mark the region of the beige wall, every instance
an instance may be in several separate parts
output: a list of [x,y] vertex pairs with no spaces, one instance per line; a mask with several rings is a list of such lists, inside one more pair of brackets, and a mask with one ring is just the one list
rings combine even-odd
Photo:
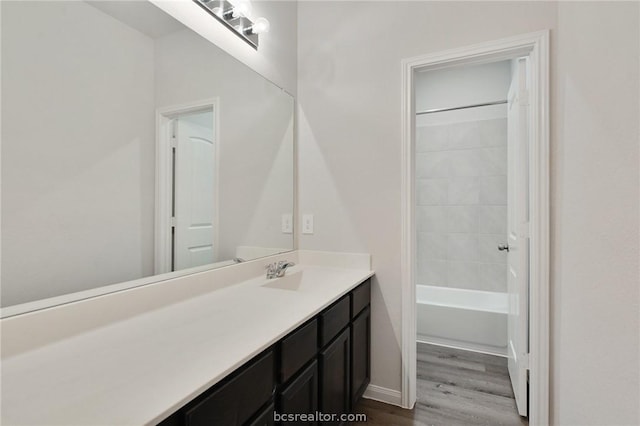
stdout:
[[300,235],[300,248],[372,252],[376,276],[374,280],[372,318],[373,384],[399,391],[401,380],[400,347],[401,325],[400,252],[400,132],[401,60],[408,57],[544,29],[551,29],[552,211],[552,337],[552,393],[551,416],[554,424],[638,424],[638,379],[638,101],[638,4],[525,2],[393,2],[393,7],[387,2],[300,2],[298,12],[299,178],[299,210],[315,214],[315,235]]

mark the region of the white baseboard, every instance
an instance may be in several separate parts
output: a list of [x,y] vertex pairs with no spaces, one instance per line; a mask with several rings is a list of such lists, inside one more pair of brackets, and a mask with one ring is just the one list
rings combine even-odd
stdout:
[[370,384],[367,388],[364,393],[363,398],[369,399],[402,407],[402,396],[400,391],[390,389]]

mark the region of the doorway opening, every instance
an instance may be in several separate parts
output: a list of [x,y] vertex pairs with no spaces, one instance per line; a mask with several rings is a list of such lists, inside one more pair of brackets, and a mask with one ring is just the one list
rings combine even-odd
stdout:
[[[529,223],[526,213],[528,194],[526,174],[527,147],[526,58],[432,70],[417,70],[414,81],[416,113],[415,156],[417,340],[421,377],[428,379],[418,390],[417,399],[426,401],[448,395],[452,404],[465,408],[454,400],[460,390],[464,390],[465,398],[482,402],[491,409],[480,415],[472,406],[469,411],[489,423],[506,421],[515,424],[519,421],[517,414],[527,416],[527,371],[522,358],[528,353],[527,283],[519,283],[528,267],[528,237],[515,229],[517,223]],[[470,365],[456,367],[442,360],[463,359]],[[497,359],[442,348],[461,349],[468,352],[495,355]],[[456,380],[460,374],[464,379],[474,377],[478,383],[466,386],[466,380]],[[522,307],[509,307],[515,301],[522,301]],[[505,379],[510,376],[513,391]],[[488,383],[488,388],[480,388],[480,383]],[[519,120],[521,108],[525,120]],[[525,257],[519,256],[523,248]]]
[[[542,32],[411,59],[403,62],[404,101],[403,164],[403,375],[402,406],[412,408],[416,401],[418,356],[421,370],[438,368],[437,363],[424,363],[431,359],[463,358],[471,352],[477,353],[478,368],[502,369],[514,394],[510,415],[528,417],[535,424],[546,424],[548,420],[548,56],[548,32]],[[420,386],[423,398],[437,398],[448,391],[442,383],[434,393],[423,382]]]
[[156,226],[156,273],[164,273],[211,264],[218,261],[218,189],[217,185],[219,149],[217,118],[217,100],[212,100],[188,105],[165,108],[158,111]]

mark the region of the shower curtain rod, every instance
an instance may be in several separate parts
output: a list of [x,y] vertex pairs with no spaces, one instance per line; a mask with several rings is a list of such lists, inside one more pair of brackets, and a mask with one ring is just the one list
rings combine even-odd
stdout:
[[442,108],[426,110],[426,111],[417,112],[416,115],[420,115],[433,113],[440,112],[457,110],[494,105],[505,104],[507,103],[507,100],[501,100],[499,101],[489,102],[463,106],[458,107]]

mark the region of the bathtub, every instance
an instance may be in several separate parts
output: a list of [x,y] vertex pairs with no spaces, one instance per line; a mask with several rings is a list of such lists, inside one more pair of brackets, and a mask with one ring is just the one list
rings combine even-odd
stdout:
[[507,355],[507,334],[508,294],[504,293],[419,285],[416,288],[417,310],[417,341],[503,356]]

